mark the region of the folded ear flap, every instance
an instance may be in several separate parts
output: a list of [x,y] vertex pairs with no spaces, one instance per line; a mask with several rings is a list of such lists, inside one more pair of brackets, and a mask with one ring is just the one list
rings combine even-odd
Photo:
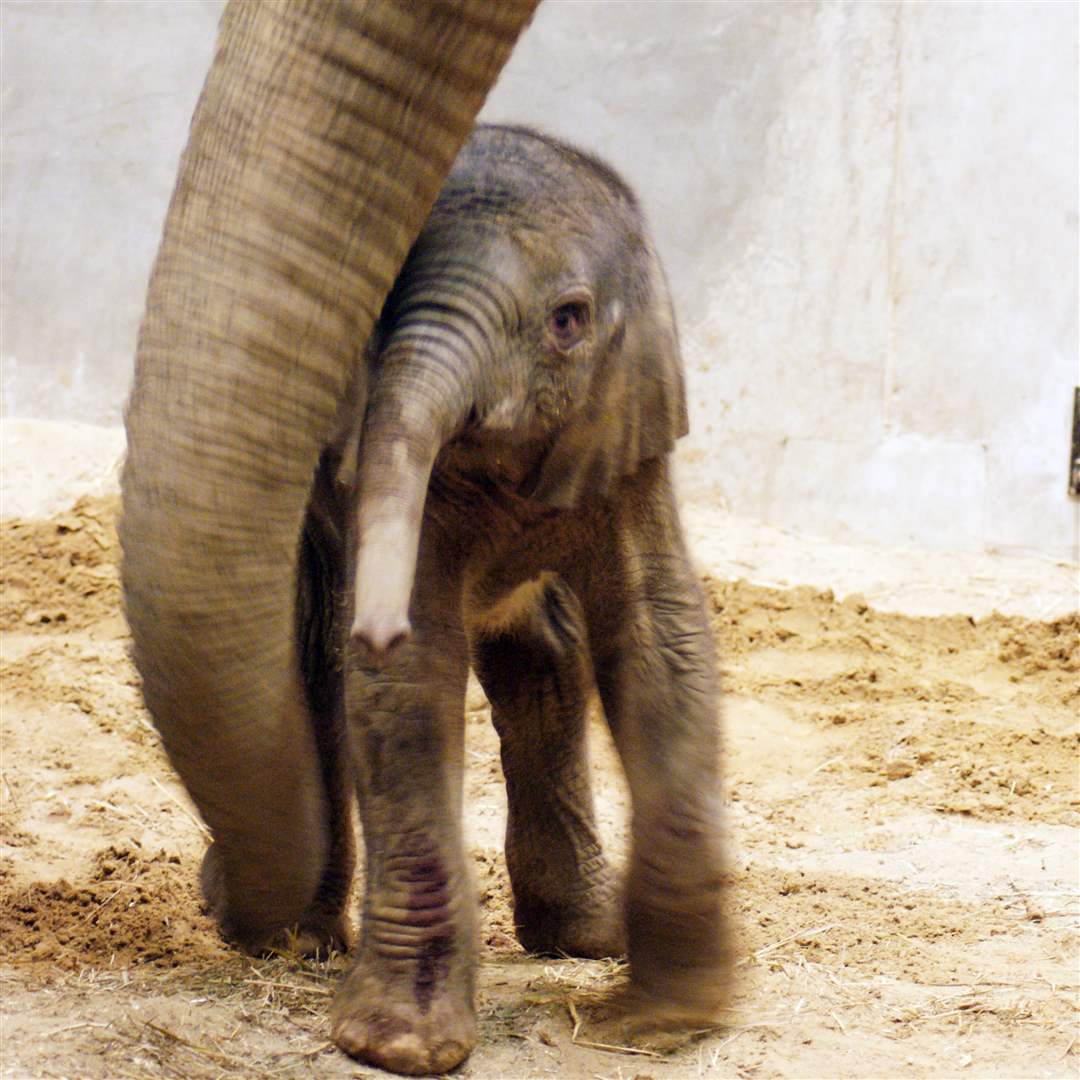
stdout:
[[599,360],[588,396],[556,438],[522,492],[552,508],[571,508],[583,501],[609,495],[622,476],[633,474],[641,462],[666,454],[688,430],[683,368],[670,299],[663,274],[655,255],[650,250],[648,271],[640,294],[628,302],[611,333],[605,356]]

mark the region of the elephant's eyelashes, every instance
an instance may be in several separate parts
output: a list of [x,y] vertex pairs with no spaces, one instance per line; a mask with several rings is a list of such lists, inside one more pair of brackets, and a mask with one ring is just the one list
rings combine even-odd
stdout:
[[560,304],[553,309],[547,318],[547,331],[550,341],[559,352],[568,352],[586,336],[590,321],[590,308],[587,301],[575,299]]

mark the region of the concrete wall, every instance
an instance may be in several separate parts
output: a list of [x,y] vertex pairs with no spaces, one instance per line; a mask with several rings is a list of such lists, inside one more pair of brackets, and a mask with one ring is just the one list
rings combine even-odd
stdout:
[[[1076,556],[1078,505],[1065,494],[1072,385],[1077,383],[1077,5],[1056,3],[639,3],[616,0],[547,1],[490,99],[485,116],[541,125],[598,151],[626,174],[649,210],[680,308],[690,380],[693,434],[680,452],[682,489],[767,521],[842,539]],[[192,106],[210,56],[218,2],[4,3],[3,8],[3,365],[6,414],[114,422],[119,418],[145,282]]]
[[211,58],[221,4],[214,0],[167,0],[59,3],[4,1],[0,6],[0,71],[2,75],[2,265],[4,414],[118,424],[131,375],[135,337],[145,298],[146,284],[194,104]]

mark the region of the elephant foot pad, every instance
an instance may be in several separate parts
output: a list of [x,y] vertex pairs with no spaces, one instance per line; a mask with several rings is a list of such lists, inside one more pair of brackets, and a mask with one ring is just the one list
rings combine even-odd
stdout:
[[395,993],[381,980],[354,970],[337,994],[332,1012],[331,1037],[338,1047],[351,1056],[392,1072],[409,1075],[442,1074],[460,1064],[476,1044],[475,1016],[467,994],[445,987],[429,1000],[395,1000]]

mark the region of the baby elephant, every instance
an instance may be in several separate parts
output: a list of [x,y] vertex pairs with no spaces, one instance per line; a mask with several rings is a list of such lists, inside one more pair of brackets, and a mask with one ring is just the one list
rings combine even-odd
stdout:
[[[634,995],[669,1018],[709,1020],[725,996],[726,968],[721,913],[717,689],[713,642],[671,491],[669,453],[687,426],[681,365],[667,286],[633,194],[609,167],[561,142],[524,128],[478,127],[464,148],[388,300],[367,354],[365,407],[323,457],[303,538],[299,632],[336,820],[335,852],[309,930],[324,942],[339,939],[352,857],[348,805],[356,777],[366,853],[362,932],[354,965],[337,995],[332,1038],[349,1054],[401,1073],[443,1072],[462,1061],[474,1045],[474,908],[461,832],[464,692],[472,665],[492,704],[509,799],[506,851],[518,938],[529,952],[597,957],[628,953]],[[584,752],[586,707],[595,685],[632,793],[632,852],[625,882],[620,884],[600,848]]]

